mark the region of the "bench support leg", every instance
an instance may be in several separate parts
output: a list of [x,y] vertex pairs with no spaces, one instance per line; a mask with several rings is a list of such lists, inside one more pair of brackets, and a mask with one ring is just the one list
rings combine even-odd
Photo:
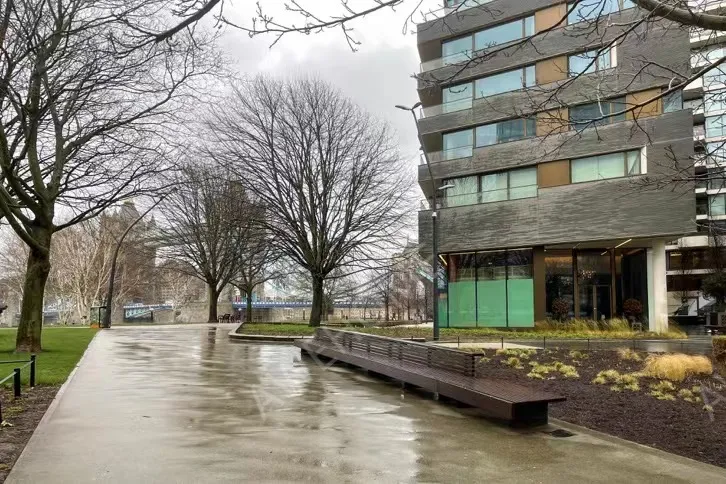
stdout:
[[433,398],[435,401],[439,401],[439,394],[438,392],[434,392],[433,394]]

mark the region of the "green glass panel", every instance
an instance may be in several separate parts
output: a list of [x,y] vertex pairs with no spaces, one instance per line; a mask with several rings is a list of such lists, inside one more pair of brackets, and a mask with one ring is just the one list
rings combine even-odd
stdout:
[[478,326],[483,327],[507,327],[506,314],[506,282],[503,278],[499,280],[479,280],[477,287]]
[[448,287],[449,301],[449,327],[472,327],[476,326],[476,285],[475,281],[463,281],[459,282],[450,282]]
[[445,327],[449,327],[448,320],[448,299],[447,294],[439,294],[438,311],[438,319],[439,327],[441,328]]
[[509,279],[507,288],[509,319],[509,327],[534,327],[534,288],[533,279]]

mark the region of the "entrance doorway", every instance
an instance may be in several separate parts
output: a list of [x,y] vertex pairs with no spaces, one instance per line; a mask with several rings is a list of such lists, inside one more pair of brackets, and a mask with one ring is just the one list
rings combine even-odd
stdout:
[[580,317],[584,318],[597,320],[608,319],[612,318],[611,309],[611,285],[597,284],[595,285],[585,285],[581,287],[580,300]]

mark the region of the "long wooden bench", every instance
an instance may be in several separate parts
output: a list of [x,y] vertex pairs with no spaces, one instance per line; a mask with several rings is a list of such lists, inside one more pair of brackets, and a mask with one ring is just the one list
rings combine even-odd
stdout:
[[324,328],[318,328],[313,340],[299,340],[294,343],[309,355],[347,363],[453,399],[481,409],[484,414],[490,417],[505,420],[515,425],[538,425],[548,423],[548,403],[562,401],[566,398],[520,385],[487,377],[477,365],[480,355],[432,345],[367,334]]

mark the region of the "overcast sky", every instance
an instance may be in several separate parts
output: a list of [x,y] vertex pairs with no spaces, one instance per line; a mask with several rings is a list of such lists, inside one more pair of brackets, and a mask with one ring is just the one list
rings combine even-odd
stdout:
[[[264,73],[283,76],[314,75],[338,87],[364,109],[389,122],[398,133],[402,155],[411,160],[412,166],[418,165],[418,145],[414,123],[409,114],[394,108],[395,104],[412,105],[418,101],[415,80],[411,77],[420,68],[416,46],[415,25],[408,23],[407,32],[403,32],[406,20],[418,2],[409,1],[395,11],[386,9],[353,23],[355,38],[361,43],[353,53],[340,29],[312,35],[290,34],[270,49],[274,37],[257,37],[251,40],[246,33],[225,27],[221,44],[225,53],[235,60],[237,70],[242,73]],[[314,9],[314,13],[330,15],[340,11],[340,0],[301,0],[302,4]],[[237,0],[225,14],[230,20],[242,21],[251,17],[250,0]],[[263,0],[263,6],[281,21],[290,21],[301,25],[300,16],[287,15],[276,0]],[[373,0],[349,0],[354,8],[372,5]],[[435,6],[444,2],[435,0],[425,0]],[[418,11],[416,19],[421,19]],[[241,6],[244,1],[248,7]]]

